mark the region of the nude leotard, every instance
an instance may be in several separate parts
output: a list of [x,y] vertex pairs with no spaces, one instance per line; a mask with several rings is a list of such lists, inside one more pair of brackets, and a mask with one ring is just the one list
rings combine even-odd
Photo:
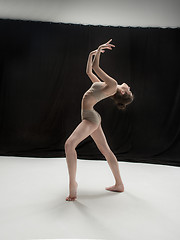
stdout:
[[97,82],[93,83],[88,91],[86,91],[83,97],[82,101],[81,114],[81,118],[82,120],[85,119],[91,122],[95,123],[99,125],[101,121],[101,117],[98,112],[94,110],[93,106],[98,102],[110,96],[106,95],[104,91],[103,92],[104,87],[104,83],[102,82]]

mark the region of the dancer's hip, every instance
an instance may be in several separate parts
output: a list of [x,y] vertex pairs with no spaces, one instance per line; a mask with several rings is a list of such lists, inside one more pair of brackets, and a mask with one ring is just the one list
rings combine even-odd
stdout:
[[101,117],[100,115],[96,110],[92,109],[81,109],[81,119],[84,120],[84,119],[97,124],[99,125],[101,121]]

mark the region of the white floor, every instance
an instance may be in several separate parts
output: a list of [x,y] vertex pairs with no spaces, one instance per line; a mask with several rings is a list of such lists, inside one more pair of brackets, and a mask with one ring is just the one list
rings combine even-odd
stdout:
[[104,190],[106,186],[110,186],[114,184],[113,176],[106,161],[82,160],[78,160],[77,180],[79,185],[78,192],[78,199],[74,202],[68,202],[64,200],[68,194],[68,172],[65,158],[32,158],[6,157],[0,156],[0,239],[5,240],[48,239],[100,239],[137,240],[180,240],[180,168],[176,167],[159,165],[135,163],[119,162],[121,174],[125,187],[125,193],[119,193],[112,192]]

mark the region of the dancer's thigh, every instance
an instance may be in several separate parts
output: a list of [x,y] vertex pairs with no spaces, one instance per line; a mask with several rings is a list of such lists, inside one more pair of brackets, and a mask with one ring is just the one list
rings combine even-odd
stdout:
[[87,120],[82,120],[82,121],[76,128],[69,137],[66,142],[66,143],[70,143],[74,145],[75,147],[82,141],[86,138],[93,132],[97,129],[98,125]]
[[106,138],[102,128],[101,124],[100,124],[97,129],[93,132],[92,131],[91,136],[96,144],[98,148],[101,152],[103,154],[105,154],[109,152],[110,151],[111,151]]

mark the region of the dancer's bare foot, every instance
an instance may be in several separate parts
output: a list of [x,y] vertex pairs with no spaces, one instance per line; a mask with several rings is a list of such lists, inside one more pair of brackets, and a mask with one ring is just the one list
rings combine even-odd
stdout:
[[115,185],[108,187],[104,188],[109,191],[120,192],[124,192],[124,185],[122,184],[116,185],[115,183]]
[[78,185],[77,182],[76,182],[69,184],[69,188],[70,192],[69,196],[66,198],[66,201],[74,201],[77,197],[77,189]]

